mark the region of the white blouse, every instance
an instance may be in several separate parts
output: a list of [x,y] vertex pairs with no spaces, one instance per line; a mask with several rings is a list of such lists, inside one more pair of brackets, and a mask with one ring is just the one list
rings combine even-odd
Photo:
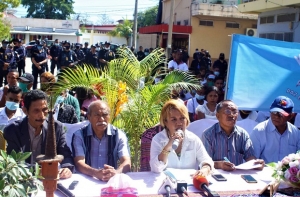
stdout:
[[202,105],[199,105],[196,109],[197,112],[203,112],[201,113],[205,114],[205,118],[208,119],[216,119],[216,110],[212,112],[212,110],[211,112],[207,106],[207,103],[206,103]]
[[154,136],[151,143],[150,156],[150,163],[151,171],[159,173],[167,168],[188,169],[195,169],[197,170],[202,167],[202,165],[206,163],[209,164],[212,170],[214,169],[214,163],[211,158],[208,154],[200,138],[191,132],[185,129],[185,135],[183,141],[181,153],[181,157],[178,157],[174,149],[170,151],[166,164],[162,161],[158,161],[158,156],[166,145],[168,143],[169,139],[167,135],[165,128],[164,130],[160,132]]

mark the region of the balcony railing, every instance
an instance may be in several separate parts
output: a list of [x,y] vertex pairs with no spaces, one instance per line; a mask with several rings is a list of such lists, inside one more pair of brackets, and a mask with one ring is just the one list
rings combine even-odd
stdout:
[[[232,1],[231,4],[218,4],[204,3],[202,2],[207,0],[194,0],[191,5],[192,11],[192,16],[200,16],[198,15],[213,16],[222,17],[235,18],[252,19],[257,20],[259,15],[255,14],[245,14],[238,11],[237,5],[238,1]],[[229,3],[227,2],[231,2],[227,0],[223,2]]]

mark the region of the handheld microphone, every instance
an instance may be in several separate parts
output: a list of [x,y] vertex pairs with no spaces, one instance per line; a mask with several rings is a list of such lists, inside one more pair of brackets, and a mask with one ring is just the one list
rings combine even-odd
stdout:
[[59,190],[64,196],[69,197],[74,197],[76,196],[72,193],[60,183],[57,183],[57,190]]
[[170,185],[165,185],[166,195],[166,197],[170,197],[171,193],[171,189]]
[[[172,147],[173,150],[176,150],[178,148],[179,144],[179,139],[175,139],[173,142]],[[180,129],[175,132],[178,133],[183,137],[183,131]]]
[[195,188],[199,190],[206,191],[208,195],[208,197],[220,197],[220,196],[217,192],[211,191],[208,187],[209,184],[206,178],[200,175],[198,175],[193,178],[193,184]]

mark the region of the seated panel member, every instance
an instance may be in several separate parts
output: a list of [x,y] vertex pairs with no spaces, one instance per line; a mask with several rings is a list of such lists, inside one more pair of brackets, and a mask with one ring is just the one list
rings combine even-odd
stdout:
[[0,108],[0,130],[3,131],[3,127],[4,128],[9,124],[15,121],[23,119],[26,116],[20,107],[20,103],[22,99],[22,90],[17,86],[11,86],[13,87],[9,87],[9,88],[6,95],[6,106],[2,108]]
[[[255,159],[253,146],[249,136],[247,132],[242,128],[236,125],[236,122],[238,114],[238,108],[232,101],[228,100],[224,100],[219,103],[216,108],[217,113],[216,116],[219,122],[215,124],[211,127],[204,131],[202,135],[202,140],[205,147],[208,153],[212,158],[214,162],[214,167],[217,169],[222,169],[228,171],[235,170],[235,165],[239,165],[243,163],[243,160],[247,161]],[[258,169],[263,169],[264,165],[264,161],[257,159],[255,163],[262,164],[262,166]],[[224,161],[224,157],[227,157],[230,162]]]
[[[77,131],[73,134],[72,143],[72,149],[74,156],[75,165],[77,170],[82,173],[100,179],[98,180],[107,181],[117,173],[125,173],[130,171],[131,164],[129,147],[127,138],[124,132],[115,127],[109,123],[110,119],[110,110],[107,104],[102,101],[94,101],[89,106],[87,116],[90,123],[88,125]],[[118,160],[120,164],[118,167]]]
[[[25,94],[24,99],[24,105],[23,110],[26,115],[24,119],[15,122],[7,126],[4,130],[4,137],[8,144],[7,149],[7,153],[11,153],[12,149],[18,152],[32,152],[32,155],[25,161],[28,163],[34,164],[37,156],[41,154],[45,154],[46,139],[48,128],[48,120],[47,118],[48,112],[47,95],[40,90],[31,90]],[[56,141],[57,154],[63,155],[64,159],[61,163],[60,178],[68,178],[72,176],[72,171],[74,167],[70,149],[68,148],[65,137],[65,134],[63,130],[63,125],[59,122],[55,121]]]
[[[189,117],[187,109],[183,103],[173,99],[165,103],[162,109],[160,117],[160,123],[165,129],[159,133],[154,136],[151,143],[150,158],[150,163],[151,171],[156,172],[161,172],[167,168],[190,169],[194,169],[198,170],[194,175],[198,175],[207,176],[214,169],[213,165],[213,161],[207,153],[200,139],[194,134],[186,129],[189,123]],[[176,138],[179,140],[179,144],[176,150],[172,150],[172,145]],[[178,130],[182,130],[183,134],[182,135],[177,132]]]
[[291,118],[293,111],[294,105],[293,101],[289,98],[285,96],[280,96],[275,99],[270,108],[270,119],[264,121],[258,124],[253,130],[251,134],[251,139],[253,143],[255,156],[262,159],[267,163],[280,161],[286,156],[292,153],[296,153],[300,148],[300,131],[297,127],[292,124],[288,122]]

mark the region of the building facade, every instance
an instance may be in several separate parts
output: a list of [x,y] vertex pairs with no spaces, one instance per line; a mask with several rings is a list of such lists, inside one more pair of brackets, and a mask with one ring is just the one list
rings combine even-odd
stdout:
[[[205,49],[209,51],[213,59],[217,59],[221,52],[225,53],[228,57],[230,52],[231,38],[231,34],[245,34],[250,28],[255,30],[257,25],[257,14],[248,14],[240,13],[237,8],[238,0],[227,1],[219,1],[213,0],[209,1],[205,0],[175,0],[174,15],[172,48],[187,48],[191,57],[196,48],[201,49]],[[159,42],[160,46],[164,48],[167,46],[168,26],[171,15],[170,17],[171,0],[163,0],[162,22],[161,20],[162,25],[158,25],[151,27],[140,28],[140,33],[156,33],[161,35]],[[157,26],[167,26],[160,28]]]
[[255,13],[259,14],[258,16],[257,37],[264,38],[276,40],[292,42],[300,42],[300,26],[299,28],[300,20],[300,0],[287,0],[289,1],[275,0],[269,1],[261,0],[251,1],[245,0],[238,5],[238,9],[243,13]]

